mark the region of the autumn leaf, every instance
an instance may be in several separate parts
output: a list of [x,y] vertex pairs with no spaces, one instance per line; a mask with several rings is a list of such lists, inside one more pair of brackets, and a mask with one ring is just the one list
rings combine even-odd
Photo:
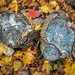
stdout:
[[53,9],[54,7],[57,12],[59,10],[59,6],[57,2],[55,1],[51,1],[50,4],[52,7]]
[[27,15],[30,17],[35,18],[39,16],[40,15],[38,11],[37,10],[29,9],[28,13],[29,12]]
[[19,50],[20,51],[16,51],[14,54],[15,57],[17,58],[21,58],[23,54],[23,51]]
[[26,33],[22,33],[22,38],[23,38],[28,35],[28,32],[24,32]]
[[0,60],[0,66],[5,65],[11,65],[12,61],[12,56],[8,57],[2,58],[2,60]]
[[46,0],[38,0],[41,6],[42,6],[49,4],[44,1]]
[[[28,47],[26,52],[23,52],[24,56],[23,54],[23,58],[19,58],[23,61],[24,64],[29,64],[33,63],[37,56],[37,50],[36,52],[37,47],[34,47],[33,51],[31,46],[30,48],[29,46],[29,49]],[[35,56],[34,57],[34,55],[35,55]]]
[[10,11],[15,11],[17,15],[19,8],[17,1],[18,0],[13,0],[11,4],[10,2],[8,9],[12,10]]
[[4,74],[7,72],[5,68],[5,67],[4,65],[1,69],[1,70],[3,73]]
[[48,74],[51,66],[50,65],[49,61],[45,60],[43,66],[42,67],[42,71],[46,71],[46,74]]
[[0,55],[1,57],[2,53],[7,51],[7,50],[4,45],[0,45]]
[[0,6],[1,6],[6,4],[6,0],[0,0]]
[[35,30],[41,30],[42,28],[40,23],[39,25],[37,25],[35,26]]
[[41,8],[45,13],[49,13],[50,11],[47,5],[42,6]]
[[58,5],[56,1],[53,1],[49,3],[55,7]]
[[65,66],[64,64],[65,69],[64,67],[65,75],[67,74],[70,75],[75,75],[75,63],[73,63],[73,61],[72,57],[68,58],[66,60]]
[[31,61],[29,59],[27,55],[23,55],[23,60],[22,58],[23,63],[27,65],[27,64],[31,64]]
[[58,11],[59,10],[59,6],[56,6],[56,9],[54,10]]
[[22,63],[20,63],[22,62],[17,60],[13,62],[13,66],[11,67],[15,70],[14,71],[20,70],[18,69],[20,68]]
[[66,64],[65,67],[67,67],[63,70],[68,74],[71,75],[71,69],[72,69],[70,65],[71,64]]

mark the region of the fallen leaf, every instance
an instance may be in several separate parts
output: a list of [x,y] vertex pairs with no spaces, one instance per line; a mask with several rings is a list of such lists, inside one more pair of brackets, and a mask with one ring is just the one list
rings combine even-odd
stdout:
[[4,74],[7,72],[5,68],[5,67],[4,65],[1,69],[1,70],[3,73]]
[[31,64],[31,62],[28,57],[27,55],[23,55],[23,59],[22,60],[25,65],[30,64]]
[[39,0],[40,5],[43,6],[48,4],[49,3],[45,2],[45,0]]
[[21,58],[23,54],[23,51],[19,50],[20,51],[16,51],[14,54],[15,57],[17,58]]
[[22,38],[23,38],[28,35],[28,32],[24,32],[26,33],[22,33]]
[[55,10],[58,11],[59,10],[59,6],[56,6]]
[[6,4],[6,0],[0,0],[0,6],[1,6]]
[[55,7],[58,5],[56,1],[53,1],[49,3]]
[[71,73],[75,74],[75,62],[74,64],[73,62],[72,67]]
[[3,75],[1,71],[0,74],[1,75]]
[[45,5],[40,8],[44,11],[43,12],[47,13],[51,12],[50,11],[47,5]]
[[45,71],[47,75],[49,73],[51,65],[50,67],[50,65],[49,61],[45,60],[43,66],[42,67],[42,71]]
[[0,66],[7,65],[12,65],[12,56],[8,57],[6,57],[1,59],[0,62]]
[[0,45],[0,55],[1,57],[2,53],[7,51],[7,50],[4,45]]
[[35,30],[41,30],[42,28],[40,23],[39,25],[37,25],[35,26]]
[[14,70],[14,71],[18,71],[21,66],[22,63],[20,63],[22,62],[17,60],[13,62],[13,66],[12,66]]
[[29,12],[27,15],[30,17],[35,18],[39,16],[40,15],[38,11],[37,10],[29,9],[28,13]]
[[37,48],[37,47],[34,46],[33,49],[33,51],[31,47],[27,48],[27,51],[26,52],[22,52],[24,53],[23,58],[20,59],[22,60],[24,64],[29,64],[33,63],[37,56],[37,50],[36,52]]
[[8,9],[12,10],[10,11],[15,11],[17,15],[19,8],[17,1],[18,0],[13,0],[11,4],[10,2]]
[[73,60],[71,56],[70,58],[68,58],[64,66],[65,68],[64,67],[65,75],[67,74],[70,75],[75,75],[75,62],[74,64]]

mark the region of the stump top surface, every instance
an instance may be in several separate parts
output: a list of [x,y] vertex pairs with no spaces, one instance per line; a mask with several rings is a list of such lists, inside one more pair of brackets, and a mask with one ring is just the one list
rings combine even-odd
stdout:
[[[0,41],[10,46],[11,47],[15,47],[19,45],[20,45],[21,41],[20,41],[22,38],[22,33],[29,32],[31,32],[31,27],[30,23],[26,17],[23,19],[24,18],[20,18],[22,17],[14,13],[4,12],[0,14]],[[24,42],[26,39],[28,38],[24,38]]]

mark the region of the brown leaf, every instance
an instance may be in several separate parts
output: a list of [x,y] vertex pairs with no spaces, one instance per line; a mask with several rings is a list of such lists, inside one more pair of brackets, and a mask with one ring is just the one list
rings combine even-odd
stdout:
[[0,0],[0,6],[1,6],[6,4],[6,0]]

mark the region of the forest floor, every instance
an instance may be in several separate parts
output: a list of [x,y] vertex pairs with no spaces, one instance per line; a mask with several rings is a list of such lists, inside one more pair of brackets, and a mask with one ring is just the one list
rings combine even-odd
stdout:
[[[20,50],[18,49],[9,57],[1,53],[0,54],[0,75],[31,75],[29,74],[34,75],[75,75],[75,48],[74,46],[72,56],[63,60],[60,60],[62,59],[52,62],[51,62],[45,59],[44,58],[40,50],[36,44],[34,45],[36,46]],[[66,4],[65,0],[0,0],[0,14],[2,11],[9,10],[11,11],[9,12],[15,12],[17,14],[22,10],[23,15],[27,17],[30,22],[32,27],[36,30],[40,31],[42,29],[41,22],[39,25],[36,21],[36,24],[33,24],[35,19],[38,19],[36,20],[40,21],[39,17],[40,18],[42,19],[40,20],[45,20],[46,18],[49,14],[59,10],[62,10],[66,12],[66,16],[68,16],[71,20],[72,25],[71,27],[74,31],[75,33],[75,12],[74,7],[73,9],[70,5]],[[4,47],[0,46],[0,52],[2,52],[6,49]],[[25,32],[24,37],[26,34]],[[21,73],[26,72],[23,74]]]

